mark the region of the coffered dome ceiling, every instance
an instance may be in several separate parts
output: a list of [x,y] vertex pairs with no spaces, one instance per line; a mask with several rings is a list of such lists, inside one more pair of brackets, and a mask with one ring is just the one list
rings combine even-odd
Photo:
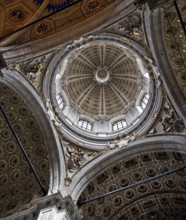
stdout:
[[141,89],[142,85],[142,76],[135,60],[129,52],[128,50],[117,47],[113,45],[101,43],[101,44],[93,45],[79,50],[73,59],[69,64],[65,71],[65,74],[63,78],[65,82],[65,90],[68,96],[70,103],[78,112],[95,118],[110,119],[119,114],[125,113],[132,107],[133,107]]
[[159,104],[154,108],[151,108],[155,94],[154,92],[153,77],[154,71],[153,67],[146,57],[141,47],[131,41],[129,45],[125,40],[112,36],[106,35],[89,36],[85,38],[81,38],[75,41],[54,57],[48,69],[48,76],[45,80],[45,84],[50,94],[52,103],[55,109],[58,119],[58,125],[64,134],[66,133],[71,140],[74,137],[74,141],[78,141],[78,137],[75,138],[72,134],[72,132],[82,136],[106,141],[109,138],[113,139],[116,135],[124,133],[128,134],[138,127],[143,129],[140,123],[145,123],[148,113],[158,108]]

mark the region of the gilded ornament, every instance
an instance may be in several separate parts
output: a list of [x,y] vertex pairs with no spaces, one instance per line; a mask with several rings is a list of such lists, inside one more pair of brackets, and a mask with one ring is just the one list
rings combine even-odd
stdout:
[[20,8],[14,8],[16,9],[12,9],[9,13],[9,15],[16,23],[23,22],[25,20],[26,16],[26,12],[24,11]]
[[35,25],[35,32],[37,35],[41,35],[47,33],[49,30],[49,24],[46,22],[41,22],[43,23],[39,23],[36,27]]
[[101,4],[101,0],[90,0],[88,1],[86,6],[87,10],[91,12],[92,11],[94,11],[100,8]]

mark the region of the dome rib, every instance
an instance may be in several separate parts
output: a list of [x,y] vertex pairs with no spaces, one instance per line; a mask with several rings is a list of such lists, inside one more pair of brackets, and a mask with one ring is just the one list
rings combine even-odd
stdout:
[[68,82],[79,81],[77,80],[86,79],[91,79],[89,78],[93,75],[92,74],[88,74],[86,75],[76,75],[68,77]]
[[96,69],[96,67],[89,59],[85,58],[82,54],[77,57],[90,67],[94,69],[95,71]]
[[77,104],[81,106],[81,105],[86,98],[89,94],[96,84],[94,81],[82,94],[77,100],[76,103]]
[[122,114],[129,110],[129,107],[133,105],[140,89],[141,75],[138,65],[136,61],[136,57],[132,55],[130,51],[124,47],[103,41],[99,41],[89,45],[87,44],[73,51],[68,57],[68,63],[62,78],[66,80],[66,91],[65,91],[70,103],[79,113],[96,119],[101,118],[106,120],[110,119],[115,115]]
[[100,96],[100,104],[101,108],[100,109],[100,113],[101,115],[105,115],[105,93],[104,88],[105,88],[102,84],[100,92],[101,95]]
[[112,62],[108,68],[109,70],[115,66],[121,61],[125,61],[123,60],[128,57],[127,56],[126,54],[122,54],[119,58],[118,56],[118,60],[117,58],[113,63]]
[[109,84],[117,95],[122,101],[122,104],[123,102],[126,106],[129,102],[127,99],[115,85],[111,82]]

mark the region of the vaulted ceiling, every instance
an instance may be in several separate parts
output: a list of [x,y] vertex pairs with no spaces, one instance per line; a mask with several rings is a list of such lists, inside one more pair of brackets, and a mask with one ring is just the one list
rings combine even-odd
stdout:
[[[29,208],[32,203],[37,199],[43,196],[43,193],[31,170],[29,165],[23,153],[4,116],[0,110],[0,218],[1,218],[19,211]],[[43,133],[33,112],[25,101],[16,91],[12,89],[6,84],[0,82],[0,102],[18,137],[23,146],[25,151],[29,158],[40,179],[43,186],[47,193],[50,176],[48,152]]]
[[[0,28],[0,47],[25,43],[24,50],[18,48],[7,53],[17,73],[11,83],[20,74],[22,80],[32,86],[42,101],[43,109],[46,102],[44,95],[43,79],[49,77],[47,69],[51,59],[45,62],[44,56],[38,57],[46,49],[61,45],[63,37],[65,43],[72,39],[90,31],[92,27],[89,23],[94,22],[93,30],[97,31],[96,14],[100,18],[106,9],[117,1],[107,0],[84,0],[80,1],[66,0],[1,0],[0,5],[0,13],[1,17]],[[185,171],[180,171],[170,176],[147,183],[112,196],[79,207],[85,219],[115,219],[119,220],[136,219],[186,219],[186,205],[186,192]],[[76,102],[80,96],[84,93],[84,105],[79,104],[76,108],[82,108],[88,114],[98,114],[107,110],[110,115],[125,108],[125,102],[119,98],[119,93],[132,102],[138,90],[138,73],[136,67],[130,57],[126,57],[117,68],[113,68],[110,75],[114,86],[95,84],[94,89],[90,94],[85,94],[86,89],[95,82],[94,70],[89,66],[99,67],[104,57],[108,69],[117,57],[125,56],[122,50],[111,47],[92,46],[92,48],[82,49],[80,55],[82,59],[76,58],[71,65],[71,69],[67,74],[67,89],[72,100]],[[168,57],[169,62],[176,80],[171,79],[172,87],[168,85],[160,65],[156,64],[160,71],[160,76],[156,76],[156,88],[162,91],[162,95],[167,101],[161,107],[160,115],[154,114],[149,121],[157,123],[148,129],[148,133],[136,140],[139,141],[147,135],[163,136],[170,132],[171,134],[176,133],[185,136],[184,125],[181,121],[179,111],[177,116],[176,110],[179,110],[179,105],[175,106],[176,100],[170,95],[180,89],[186,98],[186,71],[185,67],[186,45],[181,28],[180,23],[178,24],[177,16],[172,4],[168,4],[164,9],[163,25],[161,42],[159,38],[160,44],[165,46],[164,51]],[[35,200],[43,196],[39,187],[2,113],[0,111],[0,218],[28,208],[33,205]],[[37,110],[29,105],[32,101],[29,95],[20,95],[16,89],[0,81],[0,100],[9,118],[37,172],[45,189],[48,190],[48,183],[52,174],[49,165],[48,141],[44,133],[48,128],[42,125],[36,116]],[[166,152],[152,150],[154,151],[137,155],[137,154],[111,164],[93,177],[82,193],[80,199],[89,198],[102,194],[153,176],[182,165],[186,159],[186,155],[174,150]],[[145,9],[140,9],[103,30],[112,35],[118,35],[138,44],[154,59],[149,49],[153,42],[149,41],[145,29],[150,32],[143,22]],[[69,180],[68,187],[78,175],[82,175],[80,170],[95,158],[91,156],[87,146],[77,141],[74,145],[76,150],[71,149],[67,153],[64,141],[61,146],[64,156],[68,157],[66,164],[66,180]],[[48,17],[36,23],[24,31],[16,32],[7,42],[4,37],[11,34],[20,28],[44,16]],[[59,135],[64,136],[60,131],[60,122],[56,123],[55,112],[51,113],[53,109],[47,108],[45,114],[48,110],[51,121],[57,129]],[[184,0],[177,0],[184,18],[186,18],[186,8]],[[96,158],[107,151],[112,155],[112,150],[107,147],[104,152],[97,151]],[[106,110],[101,105],[101,98],[103,98],[103,91],[105,96]],[[154,54],[162,60],[163,55],[158,52]],[[59,9],[63,9],[54,15],[48,16]],[[103,56],[99,57],[99,51],[105,52]],[[21,67],[27,66],[25,73]],[[76,173],[70,176],[75,167]],[[25,44],[38,42],[30,46]],[[89,104],[93,98],[93,107]],[[182,128],[179,132],[180,124],[174,121],[180,122]],[[69,138],[66,145],[71,145]],[[39,90],[33,82],[38,83]],[[178,96],[182,100],[185,107],[185,100]],[[50,144],[52,148],[57,149],[54,145]],[[65,29],[69,35],[64,34]],[[168,145],[163,145],[162,150]],[[81,152],[86,149],[86,154]],[[35,67],[29,69],[29,65]],[[39,68],[42,62],[43,67]],[[52,58],[55,54],[50,54]],[[20,67],[16,70],[16,65]],[[15,73],[9,69],[10,73]],[[101,78],[103,73],[99,73]],[[168,96],[165,91],[169,91]],[[93,21],[89,22],[91,17]],[[38,67],[35,63],[39,63]]]
[[[18,30],[22,27],[27,25],[41,18],[45,18],[43,20],[38,22],[33,25],[29,29],[25,29],[25,31],[21,31],[22,34],[15,34],[20,37],[17,39],[13,39],[11,43],[16,44],[22,42],[27,42],[31,40],[35,40],[44,36],[51,35],[64,30],[76,24],[85,20],[99,12],[105,8],[114,1],[112,0],[57,0],[59,1],[51,0],[33,0],[29,1],[23,0],[13,0],[9,1],[5,0],[0,2],[0,11],[1,17],[0,34],[1,38],[6,36]],[[60,12],[52,14],[57,11],[60,10]],[[51,16],[49,15],[54,14]]]
[[128,189],[100,198],[83,205],[78,205],[81,211],[84,219],[97,220],[97,219],[104,220],[110,219],[119,220],[143,220],[141,219],[170,220],[177,219],[182,220],[186,218],[186,183],[185,178],[186,174],[186,170],[181,170],[169,176],[165,176],[130,188],[130,186],[138,182],[164,173],[180,166],[185,160],[185,155],[177,152],[157,152],[145,153],[129,157],[119,161],[98,173],[84,190],[80,198],[79,202],[88,200],[128,186]]
[[[164,29],[165,43],[167,52],[171,66],[174,72],[175,78],[183,93],[186,98],[186,45],[186,38],[184,32],[182,28],[175,8],[170,6],[171,5],[168,5],[164,7],[165,13],[164,19],[163,21]],[[183,20],[186,25],[186,5],[184,1],[178,1],[179,7]]]

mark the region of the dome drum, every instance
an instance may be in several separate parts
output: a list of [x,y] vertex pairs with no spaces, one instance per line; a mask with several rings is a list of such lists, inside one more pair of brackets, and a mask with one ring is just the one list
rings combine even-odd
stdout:
[[[140,123],[140,130],[146,128],[141,126],[145,118],[149,117],[149,113],[157,109],[152,107],[156,89],[153,85],[153,75],[148,70],[149,61],[144,52],[137,44],[131,41],[129,45],[124,39],[118,39],[116,36],[111,38],[109,36],[97,36],[88,38],[80,44],[74,44],[70,49],[67,45],[66,51],[58,54],[53,58],[58,60],[51,63],[55,64],[49,67],[52,73],[51,80],[52,101],[59,118],[64,126],[61,128],[66,136],[75,142],[84,142],[86,146],[93,147],[95,140],[99,146],[104,146],[112,139],[121,134],[128,134],[134,130],[137,132]],[[60,106],[56,98],[60,96],[64,105]],[[46,84],[50,85],[49,80]]]

